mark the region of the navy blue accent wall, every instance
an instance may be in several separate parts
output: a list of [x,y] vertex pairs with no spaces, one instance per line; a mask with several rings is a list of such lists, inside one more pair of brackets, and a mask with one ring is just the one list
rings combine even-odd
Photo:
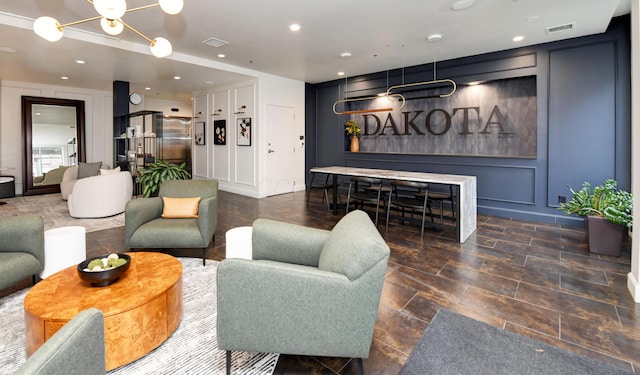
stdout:
[[433,78],[433,63],[371,74],[307,86],[307,146],[306,162],[308,167],[335,165],[425,172],[476,175],[478,184],[478,212],[504,217],[581,226],[583,219],[567,217],[557,209],[559,196],[571,197],[567,184],[578,189],[585,180],[599,185],[605,178],[616,178],[621,188],[630,189],[631,154],[629,17],[620,17],[613,20],[606,33],[563,41],[452,60],[437,62],[437,78],[452,78],[460,85],[474,81],[492,80],[535,75],[537,82],[537,114],[538,138],[536,159],[469,157],[377,153],[352,153],[345,150],[344,122],[349,118],[333,113],[332,106],[336,100],[376,94],[391,85],[429,80]]

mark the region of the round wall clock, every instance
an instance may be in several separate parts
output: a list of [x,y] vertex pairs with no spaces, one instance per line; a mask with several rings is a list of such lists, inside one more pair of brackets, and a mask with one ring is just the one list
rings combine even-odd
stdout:
[[141,95],[137,93],[133,93],[129,96],[129,100],[131,104],[137,105],[141,104],[143,99]]

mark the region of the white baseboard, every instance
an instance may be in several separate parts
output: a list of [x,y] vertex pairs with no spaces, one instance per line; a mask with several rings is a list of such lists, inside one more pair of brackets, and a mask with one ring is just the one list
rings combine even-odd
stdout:
[[628,275],[628,279],[627,286],[633,298],[636,303],[640,303],[640,286],[637,281],[633,274],[634,273],[629,272]]

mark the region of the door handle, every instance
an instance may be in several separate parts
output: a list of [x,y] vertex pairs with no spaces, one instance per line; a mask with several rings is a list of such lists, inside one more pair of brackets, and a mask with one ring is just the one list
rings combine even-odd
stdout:
[[276,150],[270,149],[268,149],[268,153],[274,153],[275,151]]

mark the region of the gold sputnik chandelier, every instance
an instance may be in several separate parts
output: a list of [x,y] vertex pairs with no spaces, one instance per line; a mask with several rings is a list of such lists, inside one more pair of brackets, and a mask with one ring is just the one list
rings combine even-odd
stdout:
[[122,20],[122,17],[127,13],[159,6],[166,13],[172,15],[178,14],[183,9],[183,0],[161,0],[157,3],[135,8],[127,9],[126,0],[84,0],[90,4],[93,5],[99,16],[68,23],[62,24],[54,18],[47,16],[42,16],[35,20],[33,28],[36,34],[45,39],[52,42],[60,40],[63,35],[64,27],[96,20],[100,20],[101,26],[105,33],[112,35],[117,35],[121,33],[125,27],[132,31],[147,41],[150,46],[151,53],[158,58],[166,57],[172,53],[172,45],[166,38],[158,37],[152,39],[146,36]]

